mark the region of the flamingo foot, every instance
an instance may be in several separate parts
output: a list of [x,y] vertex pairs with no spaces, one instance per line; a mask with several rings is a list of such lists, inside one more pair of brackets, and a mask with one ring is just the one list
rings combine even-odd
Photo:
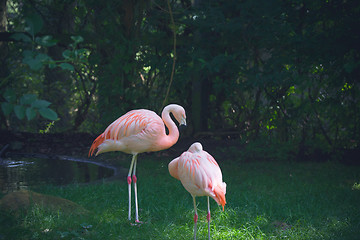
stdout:
[[130,223],[132,227],[133,226],[139,226],[143,224],[143,222],[138,220],[135,220],[135,223]]

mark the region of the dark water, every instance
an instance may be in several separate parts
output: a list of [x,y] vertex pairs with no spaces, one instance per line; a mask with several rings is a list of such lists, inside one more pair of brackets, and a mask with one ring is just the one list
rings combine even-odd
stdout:
[[62,185],[73,183],[86,183],[97,180],[113,176],[114,174],[114,169],[89,163],[77,161],[64,160],[56,159],[15,157],[17,158],[8,158],[2,159],[2,164],[0,164],[0,190],[4,193],[27,188],[30,186],[37,186],[45,184]]

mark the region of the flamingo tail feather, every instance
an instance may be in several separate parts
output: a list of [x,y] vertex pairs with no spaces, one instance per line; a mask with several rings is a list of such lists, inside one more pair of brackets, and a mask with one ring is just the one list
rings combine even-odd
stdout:
[[98,146],[104,142],[105,138],[104,134],[102,134],[98,136],[94,141],[89,151],[88,157],[89,155],[89,157],[93,155],[95,151],[98,147]]

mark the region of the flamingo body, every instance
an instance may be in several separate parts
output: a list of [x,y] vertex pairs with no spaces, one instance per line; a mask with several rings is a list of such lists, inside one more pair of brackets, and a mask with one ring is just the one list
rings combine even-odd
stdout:
[[[151,152],[163,150],[169,148],[177,142],[179,136],[179,132],[177,127],[170,117],[171,112],[180,125],[186,125],[186,118],[185,111],[181,106],[174,104],[170,104],[163,109],[161,119],[155,112],[144,109],[132,110],[120,117],[108,126],[103,133],[98,136],[94,141],[89,152],[89,156],[93,156],[97,148],[96,156],[102,153],[113,151],[119,151],[133,155],[127,180],[129,185],[129,219],[130,221],[131,203],[131,191],[130,187],[131,181],[130,177],[132,172],[132,178],[134,182],[134,186],[136,209],[136,220],[138,223],[138,215],[136,181],[135,170],[136,172],[137,154],[145,152]],[[169,134],[166,134],[165,126],[169,129]]]
[[190,148],[179,157],[170,162],[169,167],[170,175],[179,180],[180,180],[185,189],[193,196],[207,196],[211,197],[220,205],[224,206],[226,202],[225,196],[226,192],[226,184],[222,180],[222,173],[219,166],[214,158],[207,152],[202,150],[202,145],[199,143],[193,143]]
[[[213,198],[216,202],[224,208],[226,201],[225,195],[226,193],[226,183],[222,179],[222,173],[219,166],[213,157],[208,152],[204,151],[201,144],[197,142],[191,145],[188,151],[184,152],[180,157],[176,158],[169,163],[169,169],[170,175],[179,180],[180,180],[185,189],[192,195],[194,202],[195,215],[194,218],[195,225],[194,230],[194,238],[196,238],[196,230],[197,214],[195,198],[197,196],[205,196]],[[208,201],[208,220],[210,223],[210,213],[209,198]],[[209,239],[210,237],[210,227],[209,229]]]
[[[169,148],[173,143],[165,140],[167,136],[165,133],[165,126],[163,121],[155,112],[144,109],[139,110],[133,110],[120,117],[107,127],[105,131],[94,141],[89,153],[91,156],[97,147],[98,150],[96,155],[111,151],[121,151],[130,154],[134,154],[146,152],[158,151]],[[178,134],[176,134],[178,139]]]

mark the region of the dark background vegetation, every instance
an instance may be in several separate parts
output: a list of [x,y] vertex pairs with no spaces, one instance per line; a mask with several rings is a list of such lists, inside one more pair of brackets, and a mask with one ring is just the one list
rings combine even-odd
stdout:
[[8,132],[53,133],[87,133],[95,135],[101,133],[108,124],[131,109],[146,108],[160,113],[163,106],[169,103],[178,103],[186,109],[189,127],[182,137],[201,139],[210,137],[218,140],[233,139],[241,144],[248,144],[260,158],[267,154],[274,159],[320,159],[332,156],[338,159],[349,159],[359,151],[360,133],[360,82],[360,2],[356,0],[292,0],[190,1],[86,0],[0,0],[0,127],[4,137]]

